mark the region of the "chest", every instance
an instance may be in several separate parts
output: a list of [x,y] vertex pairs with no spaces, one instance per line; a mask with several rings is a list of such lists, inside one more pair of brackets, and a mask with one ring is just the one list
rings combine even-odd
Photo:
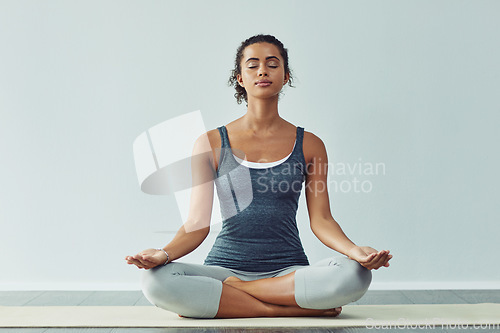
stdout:
[[289,136],[285,137],[264,139],[247,137],[238,137],[229,138],[231,147],[234,154],[240,158],[251,162],[266,163],[277,161],[289,155],[293,150],[295,143],[295,137]]

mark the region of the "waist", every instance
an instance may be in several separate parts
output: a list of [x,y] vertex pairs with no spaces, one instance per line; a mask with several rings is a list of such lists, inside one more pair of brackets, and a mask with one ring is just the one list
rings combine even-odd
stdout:
[[254,272],[265,272],[282,269],[290,266],[301,265],[309,265],[309,262],[301,244],[292,244],[284,242],[262,243],[248,243],[226,239],[217,239],[205,260],[204,265],[215,265],[238,270]]

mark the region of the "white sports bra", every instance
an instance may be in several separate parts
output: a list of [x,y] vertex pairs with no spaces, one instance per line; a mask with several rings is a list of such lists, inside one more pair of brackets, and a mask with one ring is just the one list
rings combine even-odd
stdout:
[[249,168],[258,169],[263,169],[272,167],[280,164],[286,161],[290,156],[292,154],[295,147],[296,142],[295,141],[293,149],[292,147],[292,152],[285,157],[277,161],[271,162],[260,163],[258,162],[253,162],[245,160],[240,159],[240,158],[233,154],[234,157],[238,163]]

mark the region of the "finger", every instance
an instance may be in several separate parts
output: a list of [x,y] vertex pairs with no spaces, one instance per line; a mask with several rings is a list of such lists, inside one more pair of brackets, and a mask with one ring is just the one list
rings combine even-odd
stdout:
[[361,265],[366,268],[371,270],[372,268],[373,270],[373,258],[372,260],[365,262],[360,262]]
[[377,253],[372,253],[370,254],[366,257],[364,259],[360,259],[359,262],[362,263],[368,264],[369,263],[377,256]]
[[389,251],[386,251],[386,253],[383,258],[384,260],[383,265],[385,265],[390,259],[391,257],[392,259],[392,255],[389,254]]
[[386,252],[382,252],[380,256],[373,262],[374,264],[379,266],[385,263],[388,257],[388,253]]
[[389,258],[389,256],[387,253],[377,264],[379,268],[382,267],[387,267]]
[[367,269],[374,269],[376,270],[386,264],[389,256],[389,251],[387,250],[382,250],[378,252],[377,252],[375,256],[369,261],[364,265]]
[[129,256],[125,258],[127,259],[126,260],[128,264],[135,264],[136,261],[133,257]]
[[376,269],[376,264],[378,256],[375,257],[371,260],[367,262],[362,264],[362,266],[363,266],[368,269],[370,270],[372,269]]
[[389,255],[384,265],[385,267],[389,267],[390,266],[389,261],[393,256],[391,255]]
[[141,264],[138,260],[132,258],[127,261],[128,264],[132,264],[138,266],[138,267],[142,265]]
[[377,253],[380,253],[382,255],[388,255],[389,253],[389,251],[387,250],[382,250]]
[[370,263],[371,268],[376,270],[385,264],[387,256],[388,256],[387,253],[379,253],[379,255],[372,261]]
[[139,255],[139,254],[135,256],[134,255],[134,259],[138,261],[139,261],[142,266],[148,266],[148,262],[147,261],[143,259],[143,255]]
[[369,265],[373,265],[374,263],[378,262],[383,255],[382,252],[377,252],[379,253],[375,253],[373,256],[368,262]]
[[135,265],[139,268],[146,268],[146,266],[138,260],[136,259],[134,259],[133,258],[128,262]]

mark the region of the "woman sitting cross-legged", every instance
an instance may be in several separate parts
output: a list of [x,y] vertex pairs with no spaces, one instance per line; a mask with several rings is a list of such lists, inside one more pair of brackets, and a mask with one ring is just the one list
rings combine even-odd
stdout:
[[[186,317],[213,318],[304,316],[338,316],[342,306],[360,299],[368,289],[372,278],[371,270],[389,266],[389,261],[392,257],[388,250],[378,251],[370,247],[356,245],[346,236],[331,214],[327,185],[327,153],[322,140],[313,134],[281,118],[278,112],[278,99],[284,85],[291,84],[292,76],[289,68],[287,50],[279,40],[269,35],[256,35],[244,41],[238,49],[231,83],[235,86],[237,102],[246,101],[248,110],[245,115],[225,125],[209,131],[197,139],[193,152],[192,167],[193,186],[191,193],[189,217],[169,244],[161,249],[149,249],[125,258],[127,262],[145,270],[143,278],[143,291],[147,299],[156,306]],[[296,220],[299,196],[303,188],[305,193],[311,228],[320,241],[344,256],[332,256],[310,265],[300,240]],[[223,226],[203,264],[174,262],[195,249],[209,236],[214,187],[219,197]]]

